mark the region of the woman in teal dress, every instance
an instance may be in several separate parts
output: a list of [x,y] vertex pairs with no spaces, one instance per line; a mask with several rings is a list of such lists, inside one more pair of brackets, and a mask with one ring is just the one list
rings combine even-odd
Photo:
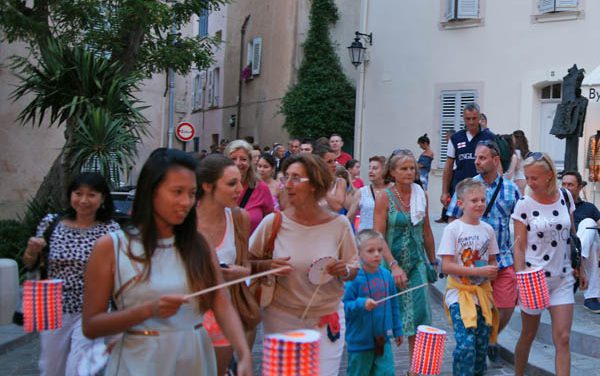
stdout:
[[[427,212],[427,197],[421,186],[415,183],[417,171],[417,166],[414,156],[409,151],[400,151],[389,158],[387,165],[387,173],[394,182],[383,194],[377,197],[374,214],[374,229],[384,234],[389,248],[384,250],[384,259],[394,278],[399,289],[410,288],[435,280],[435,249],[434,240]],[[414,344],[417,326],[431,324],[431,311],[428,299],[428,288],[421,288],[400,296],[400,306],[404,335],[408,337],[409,349],[409,356],[411,356]]]

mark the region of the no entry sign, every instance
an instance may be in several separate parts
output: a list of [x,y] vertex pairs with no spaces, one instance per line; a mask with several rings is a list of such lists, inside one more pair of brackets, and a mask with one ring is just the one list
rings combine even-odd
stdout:
[[195,135],[195,129],[193,125],[191,123],[187,122],[182,122],[177,125],[175,132],[176,137],[181,141],[183,142],[187,142],[193,139]]

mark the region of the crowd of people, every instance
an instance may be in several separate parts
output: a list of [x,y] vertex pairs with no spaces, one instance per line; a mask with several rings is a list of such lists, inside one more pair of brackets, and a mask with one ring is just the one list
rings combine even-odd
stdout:
[[[259,322],[266,335],[297,329],[314,329],[320,333],[320,375],[338,375],[345,344],[348,352],[348,375],[395,375],[391,341],[400,346],[406,341],[411,357],[418,326],[433,322],[428,290],[421,287],[436,281],[440,272],[448,276],[444,302],[456,339],[453,366],[454,375],[482,375],[486,370],[488,356],[494,362],[498,358],[497,334],[505,327],[519,302],[515,273],[541,266],[548,284],[557,376],[570,374],[569,332],[572,324],[575,286],[586,289],[586,308],[600,313],[600,278],[596,251],[593,247],[600,211],[579,197],[584,184],[579,172],[567,172],[562,175],[564,189],[559,189],[556,168],[547,154],[529,151],[526,136],[519,130],[501,140],[488,127],[475,103],[464,108],[465,128],[449,137],[440,200],[445,209],[441,221],[449,222],[436,249],[429,217],[428,178],[435,156],[426,133],[416,141],[422,152],[418,157],[409,149],[395,149],[389,157],[376,155],[368,158],[368,183],[360,179],[360,162],[342,150],[344,143],[340,134],[316,140],[291,139],[286,147],[279,143],[266,150],[242,140],[231,141],[197,157],[178,150],[161,148],[154,151],[141,169],[129,224],[121,228],[112,219],[113,206],[104,177],[92,172],[77,176],[66,192],[70,207],[64,213],[45,216],[23,255],[26,266],[64,280],[62,329],[42,333],[40,368],[43,375],[75,375],[85,352],[97,341],[105,343],[109,354],[105,375],[252,375],[251,352]],[[515,374],[522,376],[542,312],[521,307],[522,329],[515,353]],[[270,270],[277,272],[250,285],[243,283],[195,297],[187,295],[210,287]],[[575,233],[585,240],[582,265],[571,261],[570,240]],[[318,284],[311,280],[309,271],[320,258],[328,260]],[[504,169],[501,162],[507,150],[499,142],[509,145],[509,162]],[[397,299],[381,300],[409,288]]]

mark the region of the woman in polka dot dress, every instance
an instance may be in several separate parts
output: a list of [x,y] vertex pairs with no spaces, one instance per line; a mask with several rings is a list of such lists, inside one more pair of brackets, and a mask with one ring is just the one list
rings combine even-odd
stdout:
[[[556,375],[570,375],[570,359],[569,338],[573,315],[574,294],[573,287],[575,281],[570,258],[569,233],[571,229],[573,205],[569,211],[557,184],[556,168],[548,155],[544,153],[532,153],[524,162],[526,180],[530,189],[528,193],[517,202],[512,217],[514,221],[515,244],[514,249],[515,269],[519,271],[532,267],[542,267],[545,273],[550,295],[550,311],[552,322],[553,341],[556,348],[555,367]],[[522,330],[515,351],[515,375],[523,375],[528,359],[530,349],[538,328],[542,311],[528,309],[521,306]],[[585,279],[582,275],[582,284],[585,284]],[[569,199],[573,202],[568,191]]]

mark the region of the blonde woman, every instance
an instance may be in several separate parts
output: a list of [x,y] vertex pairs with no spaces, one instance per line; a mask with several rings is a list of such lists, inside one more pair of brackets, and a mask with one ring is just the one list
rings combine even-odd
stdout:
[[[434,239],[429,220],[427,206],[427,197],[421,186],[415,183],[417,176],[417,163],[412,153],[407,150],[398,150],[389,158],[386,169],[387,174],[394,182],[384,193],[376,197],[373,229],[385,235],[388,247],[384,248],[384,258],[399,288],[414,287],[428,282],[428,269],[432,270],[427,264],[436,264]],[[401,314],[403,325],[403,332],[409,341],[409,355],[414,346],[417,325],[431,324],[431,313],[427,289],[417,289],[399,297]]]
[[[552,324],[553,341],[556,349],[555,366],[556,376],[570,375],[570,356],[569,339],[573,316],[574,293],[573,288],[575,281],[570,259],[569,232],[573,231],[572,218],[573,205],[568,209],[563,195],[557,186],[557,177],[555,165],[547,154],[537,152],[531,154],[524,162],[524,170],[529,190],[523,198],[518,201],[513,212],[515,240],[514,257],[516,271],[521,271],[529,267],[541,267],[544,271],[550,294],[550,313]],[[542,310],[532,310],[521,306],[522,329],[515,350],[515,375],[523,375],[528,359],[532,343],[536,335],[540,320]],[[584,290],[587,284],[585,276],[581,274],[581,286]],[[571,203],[574,202],[569,192],[564,192]]]
[[252,146],[247,142],[243,140],[235,140],[228,144],[223,154],[231,159],[239,169],[241,174],[243,190],[237,202],[240,207],[246,210],[250,217],[251,229],[251,234],[263,218],[274,210],[273,200],[268,186],[257,177],[254,166],[251,162],[251,156]]

